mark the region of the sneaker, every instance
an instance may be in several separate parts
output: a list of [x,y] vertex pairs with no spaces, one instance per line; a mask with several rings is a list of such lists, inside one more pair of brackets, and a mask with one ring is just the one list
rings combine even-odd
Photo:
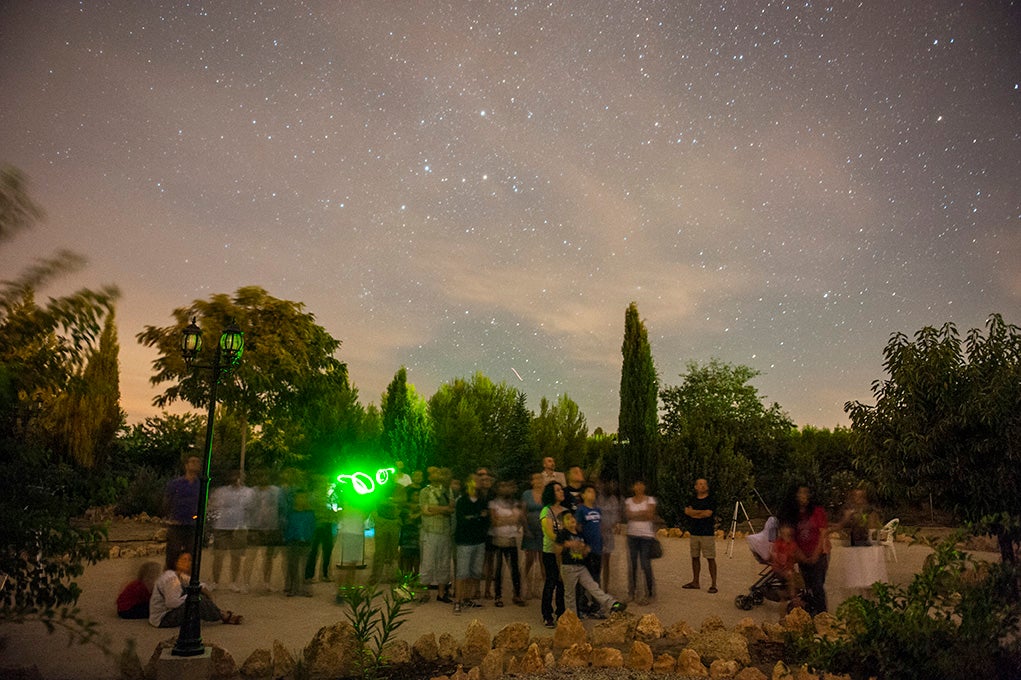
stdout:
[[462,606],[460,602],[456,602],[453,606],[453,613],[456,614],[461,614],[462,612]]
[[551,629],[556,628],[556,624],[552,619],[548,619],[544,621],[544,626]]
[[463,603],[466,608],[481,608],[483,605],[475,600],[469,599]]
[[614,602],[610,609],[611,612],[616,613],[625,611],[627,609],[627,605],[622,602],[618,601]]

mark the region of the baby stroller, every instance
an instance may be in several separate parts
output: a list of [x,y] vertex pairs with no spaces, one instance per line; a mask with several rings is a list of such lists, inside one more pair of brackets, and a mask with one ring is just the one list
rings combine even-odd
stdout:
[[770,565],[772,543],[776,540],[779,523],[775,517],[771,516],[767,520],[762,531],[749,535],[746,539],[753,555],[758,562],[763,565],[763,569],[759,572],[758,579],[750,586],[748,594],[738,594],[735,599],[735,607],[744,610],[750,610],[755,606],[761,605],[766,599],[775,602],[779,602],[787,598],[788,592],[787,581],[783,576],[775,572]]

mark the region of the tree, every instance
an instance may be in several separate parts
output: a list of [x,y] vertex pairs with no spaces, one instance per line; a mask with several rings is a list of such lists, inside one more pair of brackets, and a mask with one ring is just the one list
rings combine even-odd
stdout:
[[[587,441],[588,431],[586,419],[577,404],[566,394],[562,394],[552,407],[544,396],[541,400],[539,413],[533,419],[532,430],[536,450],[540,456],[553,456],[563,470],[577,464],[587,469],[590,463],[587,453]],[[539,461],[535,460],[533,468],[539,469]]]
[[514,481],[524,486],[530,478],[530,474],[537,469],[537,450],[530,435],[533,417],[526,404],[527,396],[521,392],[516,392],[513,407],[507,421],[502,429],[505,433],[505,447],[503,453],[493,466],[498,479]]
[[[97,639],[94,625],[79,616],[76,603],[81,591],[73,580],[100,557],[101,530],[73,525],[70,519],[82,513],[86,501],[79,489],[81,473],[67,451],[54,450],[44,435],[44,425],[59,394],[74,376],[79,376],[95,356],[104,322],[112,312],[119,291],[110,285],[99,290],[82,289],[70,295],[52,298],[42,307],[35,302],[35,290],[85,263],[81,257],[65,251],[37,262],[13,280],[0,282],[0,476],[5,481],[0,501],[0,571],[6,580],[0,605],[0,620],[19,622],[39,619],[50,630],[63,625],[80,641]],[[0,243],[33,227],[43,214],[29,197],[22,176],[13,169],[0,170]]]
[[631,302],[625,313],[625,328],[622,349],[623,359],[620,388],[620,403],[618,423],[618,442],[621,447],[619,458],[620,487],[625,490],[630,488],[634,481],[642,478],[653,491],[657,482],[658,390],[658,379],[644,322],[639,317],[636,302]]
[[289,409],[296,403],[308,397],[307,389],[314,379],[324,377],[328,380],[346,380],[346,366],[333,356],[341,344],[316,322],[313,314],[304,312],[304,304],[275,298],[256,285],[238,289],[233,298],[225,294],[214,295],[207,301],[195,300],[189,307],[174,309],[175,324],[167,327],[146,326],[136,337],[141,344],[158,349],[160,356],[153,362],[154,374],[150,381],[154,385],[172,383],[164,392],[154,398],[154,405],[164,407],[180,399],[197,408],[208,407],[210,371],[190,369],[181,356],[180,339],[184,328],[194,318],[198,322],[208,343],[217,341],[223,328],[234,320],[245,333],[245,356],[219,390],[219,402],[242,422],[242,462],[248,425],[262,423],[274,418],[287,417]]
[[749,501],[754,483],[753,464],[761,461],[773,467],[784,457],[781,451],[787,443],[793,424],[776,403],[765,408],[755,387],[748,382],[760,374],[750,367],[730,364],[714,359],[704,366],[690,361],[679,386],[665,388],[661,393],[664,409],[661,431],[662,451],[661,495],[678,520],[683,518],[677,509],[685,506],[696,478],[707,478],[719,502]]
[[931,499],[963,520],[984,523],[997,538],[1004,561],[1016,561],[1021,529],[1021,330],[994,313],[987,319],[986,330],[970,329],[963,343],[954,324],[922,328],[910,339],[902,333],[894,333],[884,350],[884,368],[890,377],[873,382],[874,406],[852,401],[844,406],[851,419],[856,464],[887,498]]
[[407,370],[403,365],[395,375],[382,398],[383,429],[381,441],[383,448],[394,460],[402,461],[407,464],[409,471],[423,469],[425,463],[431,456],[432,437],[427,404],[424,399],[418,396],[413,385],[407,384]]

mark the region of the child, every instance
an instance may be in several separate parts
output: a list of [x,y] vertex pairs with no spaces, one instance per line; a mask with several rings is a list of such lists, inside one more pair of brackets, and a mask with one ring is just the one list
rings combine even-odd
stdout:
[[801,601],[797,596],[796,577],[796,556],[798,548],[794,538],[794,528],[788,524],[781,524],[778,530],[777,537],[772,545],[770,555],[770,565],[774,572],[785,580],[788,592],[788,598],[794,606],[802,606]]
[[149,603],[154,585],[161,572],[160,563],[150,561],[142,564],[135,580],[129,582],[119,594],[116,601],[118,616],[124,619],[149,619]]
[[573,610],[577,613],[576,605],[575,586],[579,583],[601,607],[598,617],[605,618],[605,609],[614,612],[621,612],[626,609],[626,605],[602,591],[593,579],[585,565],[585,557],[590,549],[578,532],[579,527],[575,516],[568,510],[563,510],[558,518],[563,528],[557,532],[554,549],[561,558],[561,575],[564,586],[566,608]]

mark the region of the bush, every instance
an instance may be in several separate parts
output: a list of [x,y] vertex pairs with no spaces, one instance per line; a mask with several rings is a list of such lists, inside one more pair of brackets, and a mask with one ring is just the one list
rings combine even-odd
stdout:
[[1011,635],[1019,620],[1018,571],[1014,565],[978,563],[955,547],[958,535],[938,544],[923,569],[907,587],[882,583],[873,585],[874,600],[861,597],[849,598],[836,612],[837,621],[844,634],[830,641],[817,636],[800,636],[789,640],[789,655],[795,662],[837,673],[849,673],[855,678],[877,677],[894,680],[941,678],[1017,677],[1018,642]]
[[163,511],[163,495],[167,480],[151,467],[140,467],[117,503],[114,511],[120,516],[132,516],[144,512],[153,516],[161,516]]

